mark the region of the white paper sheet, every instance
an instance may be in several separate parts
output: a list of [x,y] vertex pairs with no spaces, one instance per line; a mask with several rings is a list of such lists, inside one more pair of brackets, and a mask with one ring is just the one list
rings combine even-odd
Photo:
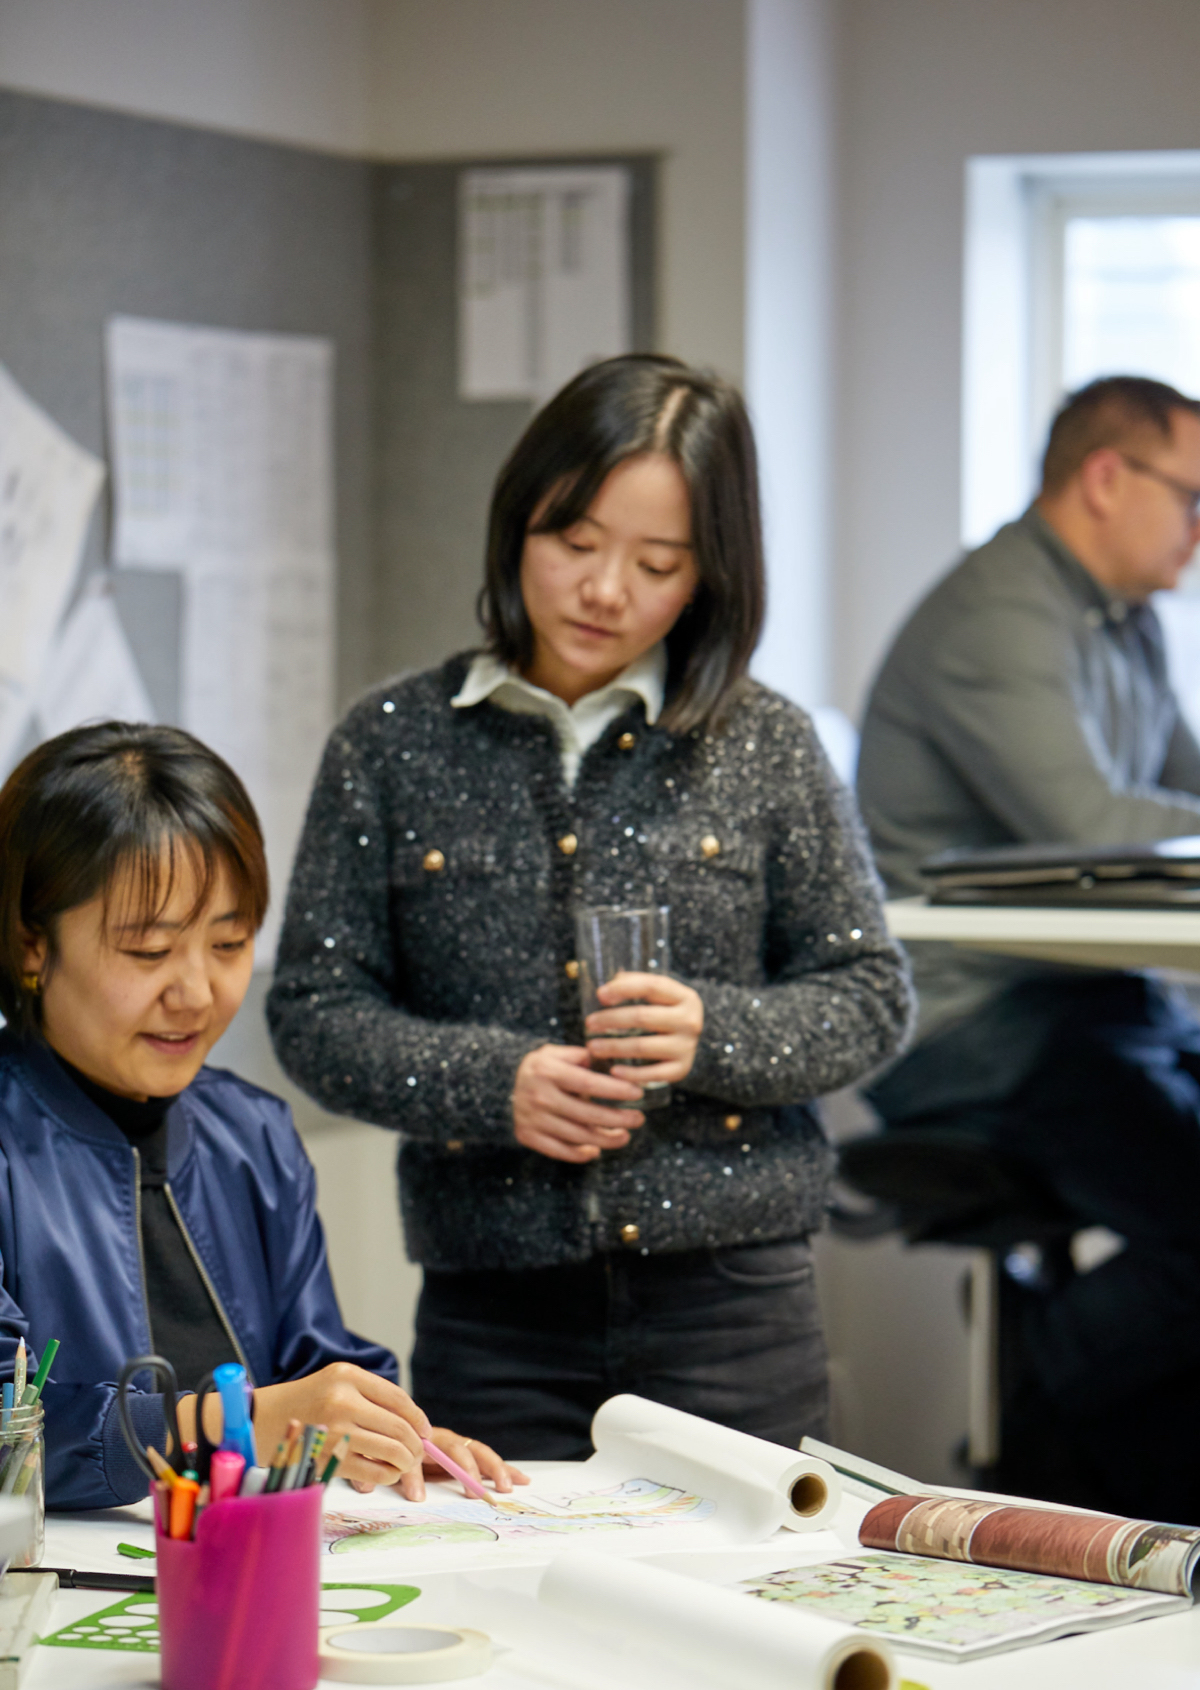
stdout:
[[463,173],[460,185],[460,238],[459,389],[462,399],[546,399],[589,362],[630,350],[628,175],[622,168],[586,169],[471,170]]
[[117,318],[107,330],[110,418],[115,470],[115,557],[119,563],[180,567],[185,582],[180,691],[182,723],[227,759],[245,780],[263,821],[273,888],[272,911],[259,943],[259,962],[271,961],[284,893],[316,764],[333,716],[333,541],[332,345],[315,338],[244,333]]
[[[840,1500],[840,1486],[832,1469],[818,1460],[631,1395],[612,1398],[593,1418],[595,1453],[587,1462],[540,1472],[536,1483],[499,1499],[499,1508],[435,1486],[425,1504],[411,1504],[384,1490],[362,1499],[343,1489],[332,1492],[324,1521],[328,1553],[363,1576],[408,1576],[426,1567],[475,1566],[541,1562],[580,1542],[618,1557],[709,1551],[762,1541],[784,1526],[813,1534],[805,1543],[821,1544],[826,1556],[841,1552],[830,1531]],[[798,1482],[806,1513],[796,1510],[791,1499]],[[822,1491],[819,1506],[813,1507],[814,1485]]]
[[153,708],[106,583],[99,576],[91,581],[72,609],[53,642],[36,690],[35,715],[41,737],[48,738],[90,721],[117,720],[144,722],[155,721]]
[[43,671],[54,634],[73,585],[94,504],[104,478],[103,464],[76,443],[24,393],[0,366],[0,778],[7,771],[27,729],[34,706],[34,690]]

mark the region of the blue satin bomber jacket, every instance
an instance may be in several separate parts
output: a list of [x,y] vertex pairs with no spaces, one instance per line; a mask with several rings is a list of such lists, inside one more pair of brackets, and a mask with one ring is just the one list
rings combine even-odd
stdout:
[[[147,1494],[147,1481],[126,1448],[116,1413],[116,1379],[126,1358],[152,1350],[141,1258],[139,1157],[121,1132],[72,1082],[43,1044],[4,1032],[0,1044],[0,1379],[12,1379],[17,1342],[23,1335],[30,1350],[30,1377],[47,1340],[58,1336],[62,1345],[44,1390],[47,1506],[64,1511],[126,1504]],[[232,1340],[255,1385],[294,1380],[341,1359],[396,1380],[396,1357],[346,1330],[337,1305],[316,1205],[315,1175],[283,1101],[225,1071],[205,1068],[168,1110],[168,1189]],[[162,1398],[149,1392],[130,1399],[140,1439],[163,1448]]]

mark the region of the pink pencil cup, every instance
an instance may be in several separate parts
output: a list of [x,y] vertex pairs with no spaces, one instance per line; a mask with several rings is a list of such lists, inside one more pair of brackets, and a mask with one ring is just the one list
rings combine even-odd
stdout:
[[176,1541],[157,1533],[157,1585],[163,1690],[311,1690],[319,1678],[318,1623],[320,1592],[320,1540],[323,1487],[316,1485],[292,1492],[228,1499],[202,1511],[193,1541]]

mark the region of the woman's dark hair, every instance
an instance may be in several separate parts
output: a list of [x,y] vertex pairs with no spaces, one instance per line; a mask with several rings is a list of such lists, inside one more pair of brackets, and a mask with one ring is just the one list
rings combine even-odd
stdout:
[[138,907],[150,923],[169,902],[182,859],[189,858],[197,867],[198,889],[190,920],[204,907],[222,864],[235,882],[238,914],[258,930],[268,903],[268,873],[260,824],[246,789],[231,767],[199,741],[179,728],[109,722],[71,730],[39,745],[12,772],[0,791],[0,1010],[13,1029],[26,1035],[39,1025],[38,993],[23,985],[23,941],[30,935],[46,938],[48,948],[45,978],[55,962],[57,918],[101,894],[107,900],[119,872],[129,871]]
[[576,377],[535,416],[499,473],[490,508],[485,579],[477,607],[490,652],[517,669],[529,667],[535,641],[521,592],[520,565],[527,532],[558,533],[583,518],[609,472],[631,456],[653,452],[667,454],[680,468],[689,491],[694,555],[699,577],[697,596],[667,636],[668,678],[662,725],[679,734],[713,722],[747,666],[760,632],[765,598],[756,456],[752,431],[742,398],[729,383],[664,355],[628,355],[596,363]]

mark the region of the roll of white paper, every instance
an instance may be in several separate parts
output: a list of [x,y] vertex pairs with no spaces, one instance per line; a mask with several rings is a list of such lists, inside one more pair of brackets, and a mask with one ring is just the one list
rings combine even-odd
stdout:
[[821,1459],[718,1425],[681,1411],[628,1394],[610,1398],[596,1413],[591,1430],[598,1457],[638,1475],[695,1490],[742,1517],[748,1530],[765,1536],[782,1525],[799,1532],[828,1528],[841,1505],[841,1485],[836,1471]]
[[785,1612],[781,1605],[630,1560],[570,1550],[551,1564],[541,1579],[538,1600],[584,1629],[650,1649],[733,1690],[896,1690],[895,1660],[887,1643],[793,1606]]

